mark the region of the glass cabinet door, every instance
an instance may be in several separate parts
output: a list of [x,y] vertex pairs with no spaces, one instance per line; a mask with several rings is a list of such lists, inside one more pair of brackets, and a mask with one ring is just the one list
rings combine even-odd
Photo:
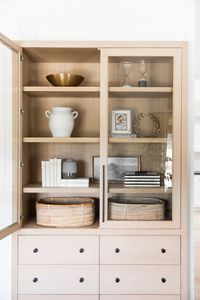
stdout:
[[0,34],[0,238],[2,238],[16,230],[19,226],[20,221],[19,218],[19,156],[19,98],[20,93],[19,88],[19,73],[20,55],[21,49]]
[[180,49],[152,48],[134,48],[122,49],[108,49],[102,50],[101,61],[102,65],[101,74],[101,175],[101,196],[102,226],[117,228],[178,228],[180,224],[180,164],[181,156],[180,152],[181,132],[181,54]]

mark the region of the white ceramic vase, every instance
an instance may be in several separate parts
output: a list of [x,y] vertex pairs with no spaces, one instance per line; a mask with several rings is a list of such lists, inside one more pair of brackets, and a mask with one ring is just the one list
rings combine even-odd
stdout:
[[72,113],[72,108],[68,107],[53,107],[52,110],[52,112],[49,111],[45,111],[45,115],[49,120],[49,126],[51,133],[53,137],[70,137],[74,127],[74,119],[76,119],[78,115],[78,113],[77,111],[73,111]]

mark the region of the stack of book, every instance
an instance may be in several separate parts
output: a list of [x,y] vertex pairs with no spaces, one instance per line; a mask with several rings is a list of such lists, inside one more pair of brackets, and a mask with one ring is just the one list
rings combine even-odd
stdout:
[[45,187],[55,187],[60,186],[61,178],[61,170],[62,160],[57,158],[53,158],[46,161],[41,161],[42,180],[42,186]]
[[129,173],[125,173],[124,178],[124,186],[127,187],[160,187],[161,185],[161,174],[157,172],[141,171],[137,171],[135,172]]
[[53,158],[46,161],[41,161],[42,184],[42,187],[89,187],[89,178],[84,178],[66,179],[62,179],[62,160],[57,158]]

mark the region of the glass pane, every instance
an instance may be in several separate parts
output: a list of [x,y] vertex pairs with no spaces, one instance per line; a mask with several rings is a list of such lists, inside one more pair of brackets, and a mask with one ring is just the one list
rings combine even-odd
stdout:
[[18,129],[17,115],[18,85],[18,69],[17,65],[18,61],[18,54],[13,51],[2,44],[0,44],[0,230],[12,224],[17,222],[17,200],[18,196],[17,185],[18,157],[17,137]]
[[108,168],[109,192],[107,206],[107,216],[109,220],[114,220],[139,221],[146,220],[150,221],[161,220],[172,220],[173,215],[172,210],[172,151],[173,95],[172,91],[173,83],[173,59],[170,57],[110,57],[108,69],[109,86],[108,104],[109,124]]

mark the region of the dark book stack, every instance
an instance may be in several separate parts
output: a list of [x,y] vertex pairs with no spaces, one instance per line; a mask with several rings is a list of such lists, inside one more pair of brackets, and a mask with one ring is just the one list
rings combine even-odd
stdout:
[[124,178],[124,186],[127,187],[160,187],[161,185],[161,174],[157,172],[143,171],[137,171],[135,172],[129,173],[125,173]]

